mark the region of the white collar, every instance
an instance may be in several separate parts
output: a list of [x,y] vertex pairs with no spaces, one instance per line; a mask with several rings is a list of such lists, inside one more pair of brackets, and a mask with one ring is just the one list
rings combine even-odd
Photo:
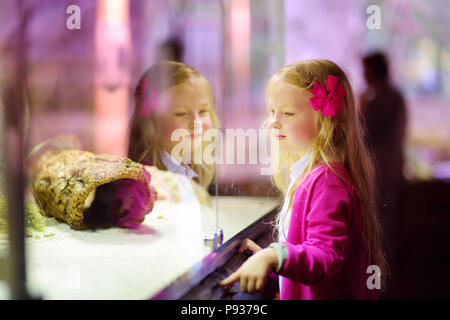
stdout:
[[170,154],[166,151],[162,149],[160,149],[160,153],[161,159],[168,171],[185,175],[185,176],[190,179],[199,177],[198,176],[189,166],[185,165],[184,165],[179,162]]
[[303,156],[296,162],[290,167],[290,172],[289,177],[291,182],[297,180],[303,173],[309,164],[311,160],[312,156],[312,152],[309,152]]
[[279,235],[279,242],[286,241],[286,239],[284,231],[289,229],[289,225],[290,219],[289,217],[291,213],[288,207],[289,203],[289,199],[287,198],[290,193],[291,189],[306,169],[310,162],[312,158],[312,152],[309,152],[303,156],[296,162],[290,167],[290,172],[289,176],[290,180],[289,185],[283,204],[280,215],[279,222],[279,226],[280,230]]

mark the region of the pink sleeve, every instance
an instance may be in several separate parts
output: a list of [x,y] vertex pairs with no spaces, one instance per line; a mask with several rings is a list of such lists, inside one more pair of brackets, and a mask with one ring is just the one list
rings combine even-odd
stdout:
[[[351,204],[350,196],[348,190],[343,186],[329,184],[325,179],[318,181],[312,192],[311,205],[306,220],[306,239],[302,244],[296,245],[286,242],[288,256],[282,267],[280,274],[289,278],[294,281],[298,281],[308,285],[316,283],[326,279],[332,279],[340,270],[343,263],[343,258],[346,247],[348,235],[348,229],[347,224],[350,212]],[[292,215],[294,215],[295,206],[292,210]],[[290,227],[290,232],[294,232]]]

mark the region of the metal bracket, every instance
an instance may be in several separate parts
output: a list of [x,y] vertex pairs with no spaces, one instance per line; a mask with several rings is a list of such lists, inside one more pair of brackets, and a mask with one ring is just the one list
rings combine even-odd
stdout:
[[213,251],[219,248],[223,243],[223,230],[224,229],[220,228],[218,230],[212,233],[207,233],[204,237],[204,244],[212,249]]

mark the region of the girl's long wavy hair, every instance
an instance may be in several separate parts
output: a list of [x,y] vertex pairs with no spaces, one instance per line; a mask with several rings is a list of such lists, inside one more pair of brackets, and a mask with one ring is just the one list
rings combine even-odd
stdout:
[[[143,117],[138,114],[147,93],[146,89],[156,86],[159,91],[167,90],[197,77],[203,77],[197,70],[183,63],[168,60],[164,60],[155,64],[146,71],[140,79],[134,94],[135,100],[135,108],[129,126],[129,133],[128,156],[132,161],[141,162],[146,159],[161,170],[167,170],[161,158],[160,151],[160,146],[157,134],[157,119],[152,115]],[[190,168],[198,174],[197,182],[207,189],[214,177],[214,165],[204,163],[200,164],[189,164]],[[213,128],[218,128],[220,125],[214,107],[212,100],[210,114]],[[207,144],[212,142],[207,143],[203,142],[203,150]],[[147,81],[147,86],[143,85],[145,78]],[[212,91],[210,87],[211,95],[211,99],[213,99]]]
[[[377,191],[375,187],[375,166],[371,155],[364,143],[365,131],[358,119],[352,88],[348,77],[344,71],[333,62],[326,60],[308,60],[293,63],[282,68],[271,79],[278,79],[304,90],[311,89],[315,80],[326,89],[326,79],[330,74],[339,78],[339,83],[344,85],[346,92],[344,100],[345,108],[336,116],[331,117],[322,115],[320,111],[315,112],[315,120],[316,135],[308,151],[312,153],[312,158],[304,173],[296,183],[287,198],[291,208],[294,191],[317,164],[323,162],[334,172],[339,176],[330,164],[331,160],[343,163],[361,199],[362,209],[362,222],[363,236],[367,253],[367,257],[369,265],[374,263],[380,267],[382,278],[383,290],[389,276],[389,267],[386,261],[382,245],[382,230],[377,214]],[[286,196],[289,183],[289,171],[291,166],[304,155],[294,152],[284,152],[280,151],[278,159],[274,159],[273,166],[274,174],[272,178],[273,184]],[[279,213],[275,221],[278,231],[283,232],[282,228],[284,222],[279,226]],[[266,91],[266,102],[268,93],[269,82]]]

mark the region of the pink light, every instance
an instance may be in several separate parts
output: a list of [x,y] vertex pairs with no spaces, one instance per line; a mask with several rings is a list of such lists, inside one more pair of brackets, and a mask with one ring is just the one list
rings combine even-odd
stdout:
[[119,24],[120,25],[128,23],[129,19],[129,0],[99,0],[98,4],[97,19],[105,22],[110,25],[115,25]]
[[120,49],[128,53],[131,49],[131,37],[129,27],[129,0],[100,0],[97,9],[97,21],[95,41],[97,66],[96,75],[96,86],[94,94],[94,151],[98,153],[104,153],[122,156],[126,156],[127,136],[127,110],[129,103],[129,95],[128,90],[130,70],[122,66],[118,62],[118,53]]
[[234,83],[233,92],[237,100],[238,98],[242,105],[244,98],[244,105],[248,101],[247,96],[249,88],[249,81],[250,77],[249,73],[250,49],[250,7],[249,0],[232,0],[231,5],[231,53],[233,85]]

